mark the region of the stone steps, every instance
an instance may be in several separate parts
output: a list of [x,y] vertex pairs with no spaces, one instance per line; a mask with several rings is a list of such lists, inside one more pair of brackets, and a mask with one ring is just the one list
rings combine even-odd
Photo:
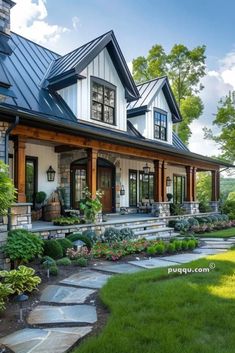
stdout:
[[177,233],[175,233],[173,228],[167,227],[163,227],[159,228],[152,228],[135,232],[136,239],[137,238],[145,237],[146,239],[150,239],[150,237],[154,235],[156,239],[157,238],[161,238],[164,239],[171,238],[173,233],[176,234],[173,236],[176,236]]
[[[136,229],[134,230],[141,229],[146,230],[146,228],[158,227],[165,226],[165,222],[157,222],[149,223],[143,222],[143,224],[134,224],[129,227],[133,230]],[[115,227],[120,230],[125,228],[127,227],[122,226],[120,227]]]

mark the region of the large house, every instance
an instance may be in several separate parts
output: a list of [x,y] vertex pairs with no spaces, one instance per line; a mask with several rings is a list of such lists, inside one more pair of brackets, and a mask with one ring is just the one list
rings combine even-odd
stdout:
[[[220,167],[230,166],[223,162],[190,152],[173,131],[173,125],[179,123],[182,118],[167,77],[160,77],[137,86],[132,77],[113,31],[104,34],[63,56],[49,50],[17,34],[10,31],[10,10],[14,3],[10,0],[1,0],[0,5],[0,158],[9,164],[12,177],[18,190],[18,213],[23,217],[30,215],[30,204],[34,204],[35,192],[43,190],[49,195],[59,187],[64,188],[67,208],[78,208],[83,189],[87,184],[93,196],[98,188],[104,190],[103,211],[108,213],[119,212],[121,208],[136,208],[138,204],[148,201],[152,208],[163,214],[169,214],[169,204],[166,193],[173,193],[173,201],[184,205],[188,213],[198,213],[198,205],[195,189],[197,171],[211,171],[212,179],[212,205],[216,210],[219,193],[219,183]],[[51,170],[55,172],[55,179],[48,178],[48,174]]]

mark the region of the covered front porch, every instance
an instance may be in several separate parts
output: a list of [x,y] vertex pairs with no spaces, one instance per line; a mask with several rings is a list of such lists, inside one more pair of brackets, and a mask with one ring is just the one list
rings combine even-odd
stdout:
[[[18,211],[26,202],[28,208],[30,202],[33,208],[35,204],[35,195],[37,191],[45,191],[48,197],[58,188],[63,190],[64,205],[66,209],[78,209],[83,190],[86,184],[94,197],[98,188],[104,191],[103,201],[103,213],[132,213],[142,212],[144,208],[151,211],[152,216],[170,216],[170,203],[182,204],[187,214],[194,214],[199,212],[196,194],[196,171],[210,171],[212,179],[212,201],[213,211],[217,211],[217,207],[219,196],[219,166],[209,162],[195,160],[161,151],[156,151],[117,144],[68,134],[50,131],[39,128],[28,128],[19,124],[12,132],[9,148],[9,161],[11,173],[18,191],[17,199],[18,203],[15,207]],[[20,224],[15,218],[12,223],[13,227],[24,227],[28,221],[22,214]],[[48,179],[47,172],[50,166],[56,172],[53,180]],[[169,193],[173,196],[169,203]]]

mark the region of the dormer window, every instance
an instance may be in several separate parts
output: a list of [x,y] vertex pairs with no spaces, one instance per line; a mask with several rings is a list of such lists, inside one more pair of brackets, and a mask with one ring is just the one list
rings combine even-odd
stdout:
[[165,141],[167,141],[167,112],[165,112],[161,110],[154,110],[154,138],[157,139]]
[[95,78],[91,78],[91,119],[103,122],[108,124],[115,125],[115,113],[116,93],[116,87],[111,84],[105,81]]

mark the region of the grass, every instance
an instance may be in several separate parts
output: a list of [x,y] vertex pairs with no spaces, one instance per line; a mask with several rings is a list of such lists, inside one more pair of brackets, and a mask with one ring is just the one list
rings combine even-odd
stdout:
[[175,274],[167,275],[167,269],[150,270],[128,275],[114,276],[100,292],[101,298],[104,303],[109,309],[111,313],[107,324],[99,335],[86,340],[73,352],[80,353],[193,353],[235,353],[235,317],[234,313],[235,305],[235,250],[195,261],[182,267],[208,267],[212,261],[216,268],[208,273],[196,273],[184,275]]
[[217,238],[225,238],[234,237],[235,235],[235,229],[234,227],[232,228],[216,231],[210,232],[208,233],[198,234],[195,236],[203,238],[203,237],[210,238],[208,237]]

